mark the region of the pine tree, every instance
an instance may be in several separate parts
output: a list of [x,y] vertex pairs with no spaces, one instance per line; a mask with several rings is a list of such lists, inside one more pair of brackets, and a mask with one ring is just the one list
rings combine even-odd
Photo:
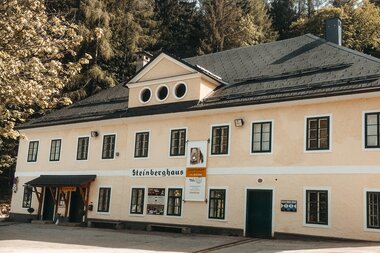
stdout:
[[197,5],[197,1],[193,0],[155,0],[155,19],[157,22],[157,29],[159,33],[156,45],[151,49],[156,50],[163,50],[171,53],[179,57],[187,57],[194,56],[197,52],[200,45],[201,30],[200,15]]
[[285,39],[289,37],[290,36],[289,31],[292,22],[296,21],[297,17],[297,16],[294,4],[294,0],[273,0],[270,4],[270,14],[273,20],[273,26],[276,31],[278,31],[279,35],[279,39]]

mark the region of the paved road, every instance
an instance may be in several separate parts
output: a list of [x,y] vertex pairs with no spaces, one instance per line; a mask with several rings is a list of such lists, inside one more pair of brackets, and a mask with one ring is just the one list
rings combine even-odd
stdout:
[[348,242],[295,241],[283,240],[268,240],[239,237],[218,236],[191,234],[190,235],[170,233],[121,230],[120,231],[105,229],[70,227],[57,226],[53,224],[41,224],[3,223],[0,223],[0,252],[17,252],[55,253],[59,252],[98,253],[102,252],[121,253],[143,253],[160,252],[164,253],[179,252],[194,252],[201,253],[212,252],[227,253],[231,252],[236,253],[249,253],[253,252],[268,253],[278,252],[287,253],[316,252],[349,253],[376,252],[380,253],[380,243]]

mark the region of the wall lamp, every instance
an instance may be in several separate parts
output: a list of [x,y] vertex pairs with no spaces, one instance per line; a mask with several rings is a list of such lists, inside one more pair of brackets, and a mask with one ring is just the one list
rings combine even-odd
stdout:
[[244,124],[244,120],[240,118],[241,119],[235,119],[234,121],[235,127],[242,127]]
[[99,135],[98,131],[91,131],[91,137],[97,137]]

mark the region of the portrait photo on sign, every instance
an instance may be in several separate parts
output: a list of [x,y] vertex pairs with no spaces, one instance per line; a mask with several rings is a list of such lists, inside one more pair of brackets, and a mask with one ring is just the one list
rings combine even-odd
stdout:
[[206,167],[207,153],[207,141],[189,141],[188,146],[188,150],[187,155],[188,153],[187,162],[187,167]]

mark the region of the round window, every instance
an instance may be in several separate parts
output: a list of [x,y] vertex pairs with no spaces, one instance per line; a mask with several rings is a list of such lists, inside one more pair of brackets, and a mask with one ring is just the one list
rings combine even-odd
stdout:
[[187,87],[185,83],[180,83],[176,85],[174,91],[176,98],[179,99],[183,98],[186,95],[187,91]]
[[140,93],[140,99],[142,103],[146,103],[150,101],[151,97],[151,90],[148,88],[144,88]]
[[157,91],[157,94],[156,95],[158,100],[162,101],[166,99],[167,98],[169,93],[168,88],[166,85],[162,85],[164,86],[160,86]]

